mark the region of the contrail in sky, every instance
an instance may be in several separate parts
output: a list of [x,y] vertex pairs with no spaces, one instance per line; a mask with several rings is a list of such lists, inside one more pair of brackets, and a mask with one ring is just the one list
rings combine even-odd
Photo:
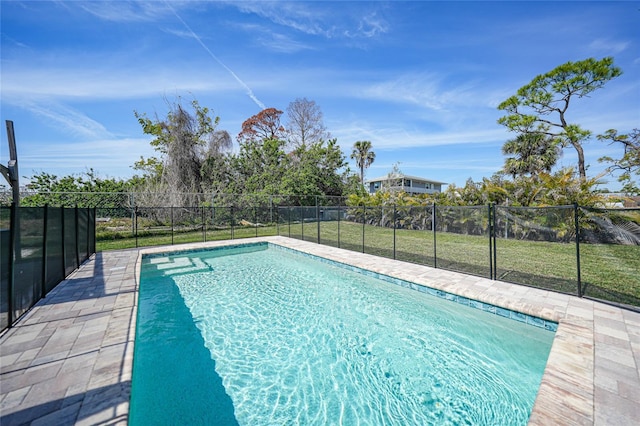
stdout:
[[191,34],[198,42],[209,54],[212,58],[230,73],[240,85],[244,87],[249,97],[263,110],[266,108],[265,104],[260,101],[255,95],[249,86],[244,82],[227,66],[223,62],[203,43],[201,39],[191,28],[178,14],[169,3],[170,2],[164,1],[173,13],[182,23]]

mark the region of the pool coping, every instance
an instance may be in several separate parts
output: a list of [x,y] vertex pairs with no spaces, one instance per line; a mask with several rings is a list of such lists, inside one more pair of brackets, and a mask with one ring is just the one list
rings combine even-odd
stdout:
[[587,299],[379,257],[285,237],[260,237],[255,238],[103,252],[94,255],[33,308],[12,328],[0,337],[0,403],[3,425],[31,422],[35,424],[126,424],[128,418],[140,265],[143,254],[148,254],[266,242],[463,297],[558,323],[556,334],[530,420],[529,425],[568,424],[632,424],[640,414],[640,314]]
[[[204,251],[216,251],[234,248],[249,247],[258,247],[271,248],[306,256],[317,261],[379,279],[388,283],[413,290],[479,310],[550,331],[556,332],[558,326],[557,322],[487,303],[467,298],[456,294],[441,290],[411,281],[372,271],[345,263],[336,261],[323,257],[293,249],[281,245],[268,242],[256,242],[249,244],[241,244],[229,246],[211,247]],[[202,248],[155,253],[141,253],[141,260],[160,257],[187,256],[191,253],[203,252]]]

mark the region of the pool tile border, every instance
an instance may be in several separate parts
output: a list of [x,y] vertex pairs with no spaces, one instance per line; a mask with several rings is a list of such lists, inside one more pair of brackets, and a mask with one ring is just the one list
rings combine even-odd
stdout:
[[246,243],[242,243],[213,247],[193,248],[170,251],[166,251],[154,253],[147,253],[143,252],[141,253],[143,264],[145,259],[148,259],[184,255],[196,252],[205,251],[212,251],[210,252],[229,250],[248,247],[252,246],[269,248],[273,243],[265,242],[248,242]]
[[517,311],[500,307],[495,305],[458,295],[421,284],[358,267],[312,254],[293,249],[269,242],[267,247],[293,253],[307,257],[323,263],[332,265],[396,285],[443,299],[486,312],[550,331],[556,332],[558,327],[558,323],[554,321],[548,320]]
[[396,285],[443,299],[486,312],[550,331],[556,332],[559,324],[554,321],[545,319],[514,310],[508,309],[434,288],[421,284],[369,270],[320,256],[287,247],[271,242],[255,242],[247,241],[247,242],[217,247],[210,247],[183,249],[156,253],[142,253],[142,261],[153,258],[186,255],[192,253],[206,251],[222,251],[254,246],[259,247],[271,248],[288,252],[313,259],[317,261],[381,280]]

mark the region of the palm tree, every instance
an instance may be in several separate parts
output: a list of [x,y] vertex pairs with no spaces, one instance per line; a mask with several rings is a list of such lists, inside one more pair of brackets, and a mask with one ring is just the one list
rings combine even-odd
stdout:
[[355,160],[357,165],[360,170],[360,176],[361,184],[364,184],[364,169],[369,167],[373,163],[375,159],[375,153],[371,150],[372,146],[371,141],[358,141],[354,143],[354,147],[350,158]]
[[549,173],[558,160],[560,153],[560,148],[557,140],[541,133],[523,133],[505,143],[502,148],[503,155],[513,155],[513,157],[508,157],[503,168],[504,172],[514,177],[528,174],[532,176],[538,176],[541,172]]

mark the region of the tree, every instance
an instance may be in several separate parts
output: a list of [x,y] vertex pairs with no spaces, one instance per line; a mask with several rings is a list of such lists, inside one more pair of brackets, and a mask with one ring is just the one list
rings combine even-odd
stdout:
[[[393,196],[400,192],[404,192],[403,187],[403,178],[404,174],[400,168],[400,162],[395,162],[392,167],[391,171],[387,175],[386,181],[382,182],[382,186],[378,192],[385,192],[394,193]],[[400,188],[400,190],[396,189]]]
[[22,206],[42,206],[46,204],[53,206],[65,206],[69,207],[77,205],[81,207],[119,207],[126,204],[124,200],[128,200],[127,194],[131,187],[131,181],[117,180],[113,178],[100,178],[93,169],[89,169],[82,174],[59,177],[48,173],[42,172],[31,177],[26,189],[31,193],[23,199]]
[[[281,111],[274,108],[267,108],[244,122],[238,137],[240,149],[237,155],[228,155],[224,175],[219,177],[227,182],[225,192],[229,194],[288,195],[297,196],[299,200],[306,196],[308,202],[318,196],[340,196],[344,194],[349,171],[346,167],[345,157],[335,139],[326,141],[313,132],[305,133],[304,140],[289,152],[285,149],[287,144],[286,133],[280,123]],[[217,164],[209,163],[206,170],[217,168]],[[307,100],[298,100],[291,105],[298,103],[307,105]]]
[[257,114],[249,118],[243,122],[241,131],[237,137],[238,142],[253,141],[278,140],[285,140],[285,129],[280,122],[280,118],[283,112],[275,108],[266,108]]
[[223,192],[229,183],[230,175],[230,150],[233,145],[231,137],[227,131],[220,131],[216,130],[212,135],[204,156],[204,161],[201,168],[202,182],[203,190],[215,193]]
[[241,131],[237,137],[240,147],[239,154],[231,159],[231,178],[229,190],[238,194],[247,193],[278,194],[282,177],[287,165],[290,160],[284,151],[285,141],[285,130],[279,121],[283,112],[274,108],[267,108],[243,122]]
[[142,172],[142,176],[139,177],[139,182],[141,185],[150,184],[159,184],[162,177],[163,165],[162,161],[156,157],[144,158],[142,155],[138,161],[134,162],[133,169],[137,170]]
[[[601,60],[591,58],[581,61],[565,63],[545,74],[539,75],[528,84],[520,88],[515,95],[508,98],[499,105],[498,109],[506,111],[507,115],[500,118],[497,122],[506,126],[509,130],[524,134],[541,134],[556,139],[562,148],[571,145],[577,151],[579,175],[582,180],[586,179],[586,169],[582,143],[591,136],[591,132],[581,128],[578,124],[568,123],[566,113],[573,98],[581,98],[602,87],[610,80],[622,74],[621,69],[613,65],[613,58],[606,57]],[[549,116],[554,115],[555,119]]]
[[335,138],[326,142],[322,140],[312,143],[302,145],[295,149],[289,156],[292,160],[285,173],[283,184],[282,193],[297,195],[302,202],[305,196],[310,201],[309,196],[342,196],[345,192],[347,186],[349,170],[347,166],[346,159]]
[[364,170],[370,166],[374,162],[375,158],[375,154],[372,150],[372,145],[370,141],[358,141],[354,143],[353,151],[350,158],[355,160],[356,164],[360,171],[360,180],[362,185],[364,185]]
[[290,103],[287,109],[288,126],[288,133],[291,144],[295,147],[303,146],[307,144],[317,143],[322,140],[326,140],[330,139],[330,135],[327,131],[323,121],[323,115],[320,108],[314,101],[310,101],[305,98],[299,98]]
[[237,156],[233,157],[231,161],[231,172],[232,178],[229,189],[232,193],[241,194],[259,194],[268,195],[281,193],[281,183],[291,161],[284,151],[285,140],[273,139],[259,140],[244,140],[240,145],[240,150]]
[[231,144],[231,139],[226,132],[222,132],[215,130],[219,122],[219,117],[212,118],[209,114],[209,109],[200,106],[196,99],[191,102],[192,112],[188,111],[179,101],[172,103],[168,103],[169,111],[166,118],[161,120],[156,116],[155,120],[151,120],[144,114],[134,113],[145,133],[154,137],[150,144],[162,155],[160,159],[153,157],[146,159],[142,158],[135,166],[152,174],[154,170],[161,175],[147,181],[153,186],[152,190],[162,195],[163,199],[158,202],[184,206],[194,203],[187,194],[202,192],[202,167],[209,155],[221,155],[223,150],[230,148]]
[[539,185],[538,195],[532,203],[532,205],[543,206],[577,204],[584,207],[591,207],[600,206],[606,201],[602,194],[596,192],[592,189],[603,182],[601,180],[603,174],[588,179],[576,178],[574,168],[564,168],[552,174],[542,174]]
[[628,194],[635,195],[640,194],[640,187],[637,180],[633,180],[633,175],[640,176],[640,129],[637,128],[628,134],[618,134],[618,130],[612,129],[608,130],[605,134],[596,136],[601,141],[610,141],[609,144],[618,143],[623,144],[624,150],[623,156],[619,159],[614,159],[609,156],[604,156],[599,159],[600,162],[606,162],[612,164],[607,168],[608,173],[612,174],[616,172],[621,172],[618,181],[624,184],[622,191]]
[[536,176],[542,172],[550,172],[553,167],[557,162],[560,152],[557,141],[553,138],[541,133],[521,133],[516,138],[508,141],[502,146],[502,153],[505,155],[514,155],[505,159],[505,164],[503,168],[504,172],[511,175],[515,178],[521,175],[527,175]]

